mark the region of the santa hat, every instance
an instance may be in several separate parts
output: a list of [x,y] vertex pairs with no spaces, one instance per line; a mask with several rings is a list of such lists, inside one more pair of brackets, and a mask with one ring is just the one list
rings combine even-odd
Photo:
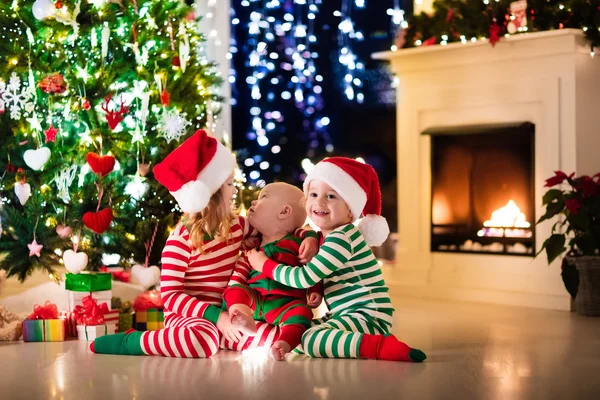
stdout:
[[155,178],[166,187],[176,200],[182,210],[187,213],[201,212],[207,205],[212,195],[217,192],[234,170],[236,163],[234,155],[224,146],[214,138],[209,136],[204,130],[199,130],[171,153],[153,169]]
[[320,180],[328,184],[339,194],[349,207],[355,221],[362,216],[357,225],[369,246],[380,246],[387,238],[389,234],[389,229],[386,219],[381,216],[381,195],[378,177],[375,171],[371,166],[349,158],[340,157],[327,158],[315,165],[308,175],[303,186],[305,193],[308,192],[309,183],[313,180]]

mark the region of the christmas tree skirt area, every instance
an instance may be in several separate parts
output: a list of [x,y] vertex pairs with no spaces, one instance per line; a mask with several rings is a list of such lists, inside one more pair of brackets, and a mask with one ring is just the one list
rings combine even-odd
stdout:
[[[58,310],[68,310],[68,296],[63,286],[52,281],[46,281],[46,283],[42,283],[27,289],[15,295],[0,298],[0,303],[13,312],[20,314],[30,314],[35,304],[43,305],[47,300],[57,305]],[[124,301],[133,301],[137,295],[143,292],[143,288],[137,285],[116,281],[112,281],[112,295],[120,298]]]
[[600,326],[598,319],[581,317],[574,313],[503,306],[418,299],[395,296],[392,287],[392,299],[396,308],[393,333],[410,345],[423,350],[429,358],[420,364],[365,360],[311,359],[302,355],[288,356],[284,363],[268,359],[264,350],[245,353],[221,350],[212,359],[186,359],[140,356],[120,356],[93,354],[89,349],[89,343],[75,340],[49,343],[0,342],[0,359],[5,367],[0,377],[1,398],[46,399],[54,398],[119,399],[185,399],[189,398],[220,399],[383,399],[585,399],[600,398],[600,381],[596,378],[600,365]]

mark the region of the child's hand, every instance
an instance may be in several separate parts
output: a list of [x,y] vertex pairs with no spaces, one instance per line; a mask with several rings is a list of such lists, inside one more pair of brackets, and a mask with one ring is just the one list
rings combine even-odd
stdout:
[[301,264],[306,264],[311,261],[314,256],[318,253],[319,248],[318,239],[311,237],[307,237],[309,238],[304,239],[300,246],[299,251],[298,259]]
[[228,312],[222,311],[217,322],[217,327],[221,333],[222,333],[226,340],[235,343],[241,341],[242,335],[237,328],[232,325],[230,316]]
[[255,248],[247,252],[247,257],[250,264],[254,270],[261,272],[263,271],[263,267],[264,263],[268,260],[268,257],[262,252],[257,251]]
[[323,296],[319,293],[315,292],[311,292],[309,296],[307,304],[312,308],[317,308],[321,304]]
[[242,243],[241,248],[242,250],[246,250],[255,249],[260,243],[260,241],[258,237],[249,237],[245,239],[244,239]]

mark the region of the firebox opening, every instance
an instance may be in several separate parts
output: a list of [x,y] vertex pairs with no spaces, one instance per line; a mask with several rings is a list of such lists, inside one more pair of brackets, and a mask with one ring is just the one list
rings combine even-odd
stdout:
[[534,142],[535,125],[528,122],[509,124],[430,128],[422,134],[431,135],[432,184],[431,213],[431,251],[525,255],[533,256],[535,252],[535,241]]

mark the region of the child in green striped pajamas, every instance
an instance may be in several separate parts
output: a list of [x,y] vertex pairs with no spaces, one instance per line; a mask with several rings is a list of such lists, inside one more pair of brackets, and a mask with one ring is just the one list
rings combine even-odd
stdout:
[[[313,321],[313,326],[303,334],[301,348],[309,357],[359,358],[421,362],[427,357],[419,350],[413,349],[390,334],[394,310],[378,263],[369,246],[380,246],[390,233],[387,223],[381,215],[381,195],[377,175],[371,166],[346,158],[333,156],[318,163],[308,175],[304,183],[304,191],[307,196],[306,211],[313,223],[320,228],[322,236],[321,247],[316,256],[303,268],[282,265],[267,258],[264,253],[253,250],[248,253],[248,259],[253,268],[278,282],[294,288],[308,288],[323,280],[324,286],[324,299],[330,311],[324,317]],[[356,226],[351,222],[364,215]]]

